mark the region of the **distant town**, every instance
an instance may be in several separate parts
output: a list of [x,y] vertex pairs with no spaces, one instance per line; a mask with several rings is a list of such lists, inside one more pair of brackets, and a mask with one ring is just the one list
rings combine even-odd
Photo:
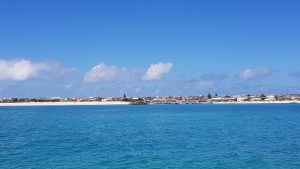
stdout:
[[207,104],[222,103],[226,104],[235,103],[300,103],[300,94],[283,94],[279,95],[271,94],[263,94],[249,95],[251,94],[243,95],[223,95],[221,96],[217,94],[212,95],[212,94],[203,95],[195,96],[167,96],[161,97],[163,96],[149,97],[128,97],[127,98],[125,94],[121,97],[114,97],[104,98],[100,97],[78,98],[66,98],[56,97],[48,98],[44,97],[34,98],[1,98],[0,103],[43,103],[52,103],[56,102],[65,103],[71,102],[75,103],[86,102],[118,102],[118,103],[122,102],[126,102],[129,104],[135,105],[156,104]]

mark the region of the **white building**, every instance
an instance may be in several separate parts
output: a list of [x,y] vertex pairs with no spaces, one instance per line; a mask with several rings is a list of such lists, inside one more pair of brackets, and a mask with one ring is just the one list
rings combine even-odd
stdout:
[[275,95],[267,95],[265,100],[268,101],[275,101],[276,99]]
[[247,99],[244,97],[237,97],[237,101],[239,102],[243,102]]

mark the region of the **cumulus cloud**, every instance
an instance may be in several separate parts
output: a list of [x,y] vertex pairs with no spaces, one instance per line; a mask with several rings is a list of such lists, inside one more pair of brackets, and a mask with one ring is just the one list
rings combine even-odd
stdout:
[[96,82],[123,82],[142,81],[140,80],[147,81],[158,80],[162,79],[164,75],[170,72],[172,68],[172,63],[160,63],[151,65],[147,71],[142,77],[142,75],[139,71],[135,70],[131,70],[126,68],[119,68],[115,66],[109,66],[103,63],[100,63],[92,68],[86,73],[84,77],[84,81],[89,83]]
[[138,72],[134,70],[130,70],[125,68],[120,68],[113,66],[109,66],[103,63],[100,63],[92,68],[92,69],[85,74],[84,79],[85,82],[127,82],[132,81],[136,79],[138,75]]
[[171,70],[173,66],[172,63],[163,63],[159,62],[161,63],[153,64],[149,67],[147,71],[144,75],[142,79],[142,80],[147,81],[158,80],[162,79],[164,75],[168,74]]
[[38,76],[41,72],[51,70],[51,65],[46,63],[34,63],[29,60],[22,59],[14,60],[8,61],[10,60],[4,60],[0,59],[0,81],[10,80],[15,81],[22,81],[34,78]]
[[66,74],[74,71],[74,69],[72,68],[65,68],[61,67],[58,63],[52,62],[33,62],[29,60],[23,59],[10,60],[6,60],[0,59],[0,81],[23,81],[33,79],[43,79],[41,80],[51,79],[62,76]]
[[265,68],[259,68],[257,69],[248,69],[243,71],[239,73],[237,77],[242,80],[251,80],[262,79],[267,77],[271,75],[273,72],[272,70]]

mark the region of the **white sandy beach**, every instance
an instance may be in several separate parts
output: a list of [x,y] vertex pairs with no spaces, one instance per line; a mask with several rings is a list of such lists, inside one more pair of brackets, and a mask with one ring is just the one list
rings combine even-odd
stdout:
[[[67,106],[94,105],[127,105],[131,104],[129,102],[119,101],[95,101],[91,102],[28,102],[10,103],[0,103],[0,107],[3,106]],[[300,101],[246,101],[244,102],[214,102],[211,104],[288,104],[295,103],[300,104]]]
[[87,105],[129,105],[129,102],[119,101],[96,101],[92,102],[32,102],[14,103],[0,103],[0,106],[64,106]]

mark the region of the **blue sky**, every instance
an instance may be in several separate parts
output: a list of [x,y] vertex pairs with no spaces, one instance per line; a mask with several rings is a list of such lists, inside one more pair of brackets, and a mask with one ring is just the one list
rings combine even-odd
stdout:
[[0,97],[35,97],[44,96],[48,97],[57,96],[65,97],[92,96],[120,96],[126,92],[128,96],[185,95],[197,95],[211,93],[227,94],[282,93],[300,93],[300,12],[299,8],[300,2],[295,0],[277,1],[250,1],[245,0],[233,1],[185,1],[167,0],[137,1],[81,1],[71,0],[33,1],[1,0],[0,5]]

